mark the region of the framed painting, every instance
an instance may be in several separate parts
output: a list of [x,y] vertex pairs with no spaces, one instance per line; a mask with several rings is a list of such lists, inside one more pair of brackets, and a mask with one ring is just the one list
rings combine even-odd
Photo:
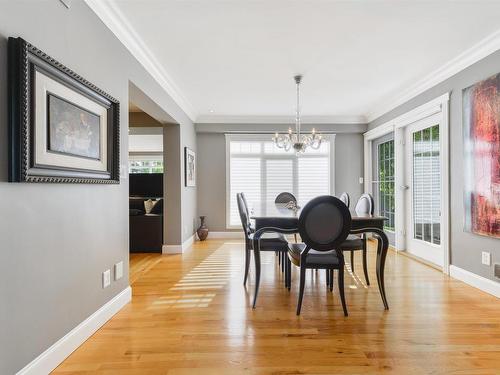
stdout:
[[80,76],[21,38],[9,38],[9,182],[85,183],[119,183],[119,102],[115,99]]
[[185,186],[193,187],[196,186],[196,157],[195,152],[187,147],[185,147]]
[[465,169],[465,229],[475,234],[500,238],[500,73],[483,81],[477,83],[463,90],[463,113],[464,135]]

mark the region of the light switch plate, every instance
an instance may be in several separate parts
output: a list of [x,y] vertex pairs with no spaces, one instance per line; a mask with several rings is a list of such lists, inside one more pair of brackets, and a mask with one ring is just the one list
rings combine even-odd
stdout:
[[121,279],[123,276],[123,263],[121,260],[120,262],[115,264],[114,267],[114,273],[115,281]]
[[488,252],[484,252],[483,250],[482,255],[482,264],[485,265],[490,266],[491,264],[491,254]]
[[364,178],[363,177],[359,177],[359,183],[362,184],[364,183]]
[[102,287],[105,288],[110,286],[111,282],[111,273],[110,268],[102,273]]

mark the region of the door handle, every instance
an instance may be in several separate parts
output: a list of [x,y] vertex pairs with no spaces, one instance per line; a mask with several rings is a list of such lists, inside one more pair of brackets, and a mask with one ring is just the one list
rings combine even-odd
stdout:
[[399,187],[403,190],[408,190],[410,187],[407,185],[402,185]]

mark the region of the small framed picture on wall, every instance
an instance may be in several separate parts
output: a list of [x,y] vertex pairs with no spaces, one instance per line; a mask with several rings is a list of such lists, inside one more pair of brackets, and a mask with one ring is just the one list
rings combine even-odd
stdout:
[[185,147],[185,186],[193,187],[196,186],[196,156],[195,152],[187,147]]

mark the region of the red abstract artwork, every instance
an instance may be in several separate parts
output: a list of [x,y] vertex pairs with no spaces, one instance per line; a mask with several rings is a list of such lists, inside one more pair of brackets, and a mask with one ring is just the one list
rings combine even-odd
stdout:
[[500,73],[464,90],[463,95],[464,135],[465,161],[466,166],[465,175],[465,229],[474,233],[489,236],[500,237]]

